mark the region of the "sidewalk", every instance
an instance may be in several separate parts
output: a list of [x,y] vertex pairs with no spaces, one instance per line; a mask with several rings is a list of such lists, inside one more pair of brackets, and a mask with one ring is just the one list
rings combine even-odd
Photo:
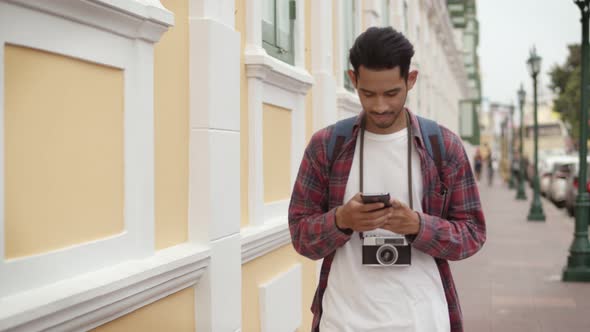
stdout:
[[479,187],[487,223],[487,241],[482,250],[474,256],[464,261],[450,262],[461,301],[466,332],[521,332],[586,332],[590,331],[590,283],[565,283],[560,280],[562,270],[567,261],[569,247],[573,239],[574,219],[567,216],[564,210],[557,209],[550,201],[542,200],[547,222],[530,222],[526,220],[532,197],[532,193],[527,183],[527,201],[515,201],[516,191],[497,181],[493,186],[489,187],[482,177]]

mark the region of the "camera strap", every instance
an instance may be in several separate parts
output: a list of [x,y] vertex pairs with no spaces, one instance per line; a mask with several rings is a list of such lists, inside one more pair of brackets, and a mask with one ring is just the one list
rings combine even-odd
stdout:
[[[409,207],[413,210],[413,201],[412,178],[411,158],[412,142],[412,129],[409,112],[401,110],[398,114],[394,120],[394,123],[402,112],[404,112],[406,116],[407,132],[407,161],[408,179]],[[363,193],[363,181],[364,147],[364,142],[365,122],[364,118],[361,123],[360,134],[360,144],[359,167],[359,174],[360,192]],[[365,238],[362,231],[359,235],[361,239]]]

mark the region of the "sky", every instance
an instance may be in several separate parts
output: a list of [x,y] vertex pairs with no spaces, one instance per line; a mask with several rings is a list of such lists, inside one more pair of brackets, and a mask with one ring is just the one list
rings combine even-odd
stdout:
[[482,94],[485,102],[513,103],[517,105],[517,91],[522,81],[527,93],[527,99],[532,97],[532,80],[526,65],[530,49],[534,44],[542,60],[542,75],[539,82],[539,93],[548,96],[549,91],[547,87],[550,81],[548,74],[553,65],[565,63],[568,53],[567,45],[581,42],[581,32],[580,11],[573,0],[477,0],[477,14],[480,25],[480,42],[478,51],[480,58],[480,68],[482,76]]

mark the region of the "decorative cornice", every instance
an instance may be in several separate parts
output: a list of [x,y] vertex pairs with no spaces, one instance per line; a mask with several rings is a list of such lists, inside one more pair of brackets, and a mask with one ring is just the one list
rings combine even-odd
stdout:
[[313,77],[304,69],[290,65],[268,55],[265,50],[259,47],[247,47],[245,53],[245,60],[247,77],[252,77],[260,79],[267,83],[271,84],[283,89],[296,93],[305,95],[314,83]]
[[159,0],[31,0],[0,0],[24,7],[49,13],[104,30],[135,39],[142,39],[154,43],[158,41],[163,33],[170,27],[174,25],[174,17],[173,13],[164,8]]
[[251,226],[244,228],[241,232],[242,260],[242,264],[244,264],[290,243],[291,239],[287,220],[278,220],[280,221],[257,226]]
[[0,331],[65,331],[74,331],[89,330],[178,291],[196,284],[209,264],[209,249],[192,244],[186,243],[167,249],[161,250],[151,257],[141,260],[131,261],[48,286],[0,299]]

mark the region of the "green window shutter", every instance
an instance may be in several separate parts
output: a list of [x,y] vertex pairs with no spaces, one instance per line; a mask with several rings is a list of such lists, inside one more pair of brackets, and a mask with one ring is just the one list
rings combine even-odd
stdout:
[[263,18],[262,22],[263,46],[269,55],[292,65],[294,64],[294,24],[296,8],[295,0],[263,0]]
[[355,0],[343,0],[344,11],[343,9],[344,28],[343,33],[344,33],[343,58],[343,63],[346,64],[343,75],[344,75],[344,86],[348,91],[354,92],[354,87],[348,75],[348,70],[353,68],[352,67],[349,60],[349,52],[354,42],[355,36]]

